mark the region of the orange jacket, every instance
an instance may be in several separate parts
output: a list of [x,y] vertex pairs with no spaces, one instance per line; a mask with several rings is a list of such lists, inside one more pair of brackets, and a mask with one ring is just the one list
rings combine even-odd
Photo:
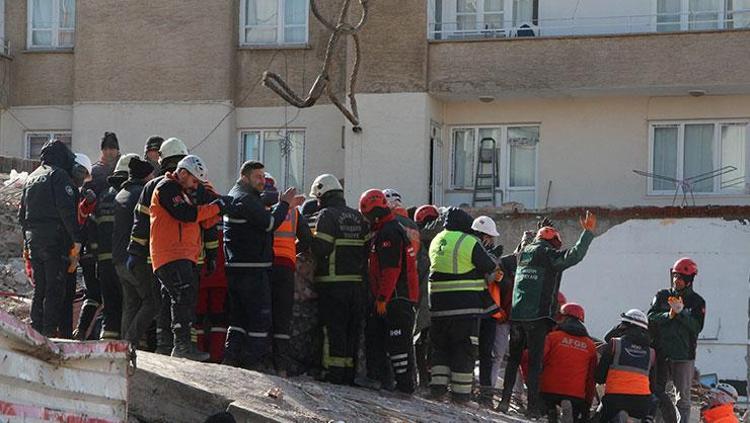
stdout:
[[734,404],[730,403],[707,409],[702,411],[702,418],[705,423],[738,423],[739,421],[734,411]]
[[213,204],[197,206],[192,203],[172,173],[167,173],[164,179],[158,183],[151,198],[150,217],[150,251],[154,270],[170,262],[182,259],[186,259],[197,263],[201,250],[201,223],[205,228],[217,222],[219,207]]
[[281,260],[291,263],[294,270],[296,263],[296,248],[297,226],[299,223],[299,211],[295,208],[288,212],[284,222],[278,227],[274,233],[273,249],[274,253],[274,264]]
[[543,362],[543,370],[540,383],[540,392],[568,396],[583,399],[590,403],[593,398],[594,392],[594,373],[597,363],[597,356],[594,342],[588,337],[582,324],[578,322],[573,323],[569,321],[562,324],[559,329],[549,333],[546,339]]

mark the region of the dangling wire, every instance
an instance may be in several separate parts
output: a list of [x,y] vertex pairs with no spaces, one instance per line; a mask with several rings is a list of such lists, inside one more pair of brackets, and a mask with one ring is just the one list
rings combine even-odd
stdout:
[[[270,71],[265,71],[262,80],[264,85],[269,88],[290,104],[298,108],[312,107],[325,92],[331,101],[344,115],[352,123],[354,132],[361,132],[360,123],[355,95],[357,79],[361,60],[360,43],[358,32],[363,28],[368,16],[368,0],[358,0],[362,9],[361,19],[355,26],[345,21],[352,0],[344,0],[335,25],[324,18],[318,9],[315,0],[310,0],[310,6],[313,14],[331,33],[326,50],[324,63],[318,76],[304,99],[292,90],[283,78],[277,74]],[[331,87],[329,71],[333,60],[333,53],[339,41],[342,36],[352,36],[354,43],[354,63],[349,79],[348,96],[350,105],[350,109],[340,100]]]

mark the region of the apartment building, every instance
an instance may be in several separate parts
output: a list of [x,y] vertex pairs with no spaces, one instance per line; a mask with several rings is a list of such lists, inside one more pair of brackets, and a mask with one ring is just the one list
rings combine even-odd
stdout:
[[[140,151],[148,135],[178,136],[208,161],[210,175],[222,189],[230,186],[243,159],[261,158],[284,185],[306,187],[317,174],[328,171],[344,179],[349,200],[370,187],[398,187],[407,203],[470,204],[477,180],[481,139],[493,139],[495,202],[518,202],[530,209],[583,205],[618,206],[671,205],[680,182],[642,177],[632,170],[649,172],[679,181],[722,168],[727,173],[686,186],[698,204],[750,204],[748,128],[750,121],[750,0],[371,0],[368,21],[360,34],[363,59],[356,90],[363,132],[357,134],[325,96],[312,108],[297,110],[258,83],[264,70],[272,70],[285,78],[298,93],[306,93],[322,67],[329,32],[311,15],[307,0],[4,0],[2,20],[6,48],[0,58],[1,77],[0,154],[33,157],[45,140],[54,135],[71,141],[73,148],[95,156],[102,132],[115,130],[125,151]],[[334,56],[331,78],[338,94],[344,92],[352,62],[351,40],[342,40]],[[319,1],[322,13],[334,20],[341,2]],[[351,20],[360,17],[355,0]]]

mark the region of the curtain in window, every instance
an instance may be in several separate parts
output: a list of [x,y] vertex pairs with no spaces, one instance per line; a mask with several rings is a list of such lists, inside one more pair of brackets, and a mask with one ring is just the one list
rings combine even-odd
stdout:
[[277,40],[277,34],[276,29],[278,17],[278,0],[246,0],[246,9],[245,13],[246,21],[246,42],[251,43],[275,43]]
[[483,29],[499,29],[503,28],[503,6],[504,0],[484,0],[484,12]]
[[52,29],[54,28],[53,15],[53,0],[33,0],[31,4],[32,8],[32,45],[37,46],[52,46]]
[[243,135],[243,157],[242,155],[244,161],[251,160],[259,160],[259,132],[248,132]]
[[690,13],[689,18],[689,29],[694,30],[698,30],[715,29],[719,27],[719,15],[720,7],[719,0],[689,0],[689,9]]
[[[684,178],[687,178],[709,172],[714,169],[712,152],[713,144],[714,124],[698,124],[696,125],[685,125],[684,154]],[[714,180],[710,179],[696,184],[692,187],[695,192],[713,192]]]
[[744,189],[746,174],[746,151],[747,145],[745,137],[746,131],[745,125],[723,125],[721,129],[721,166],[733,166],[738,169],[721,176],[721,190],[740,191]]
[[307,0],[285,0],[285,15],[284,42],[291,43],[301,43],[305,42],[306,36]]
[[303,189],[304,162],[304,131],[288,131],[288,150],[286,154],[286,162],[288,162],[288,173],[285,181],[284,188],[295,187],[299,189]]
[[[660,175],[677,179],[677,159],[678,131],[678,127],[658,127],[654,129],[653,156],[653,173]],[[674,183],[657,179],[652,179],[652,186],[654,191],[671,190],[675,190],[676,187]]]
[[456,4],[457,18],[457,28],[459,31],[464,30],[473,30],[477,28],[478,9],[477,0],[457,0]]
[[681,28],[680,22],[681,0],[657,0],[657,32],[666,32],[679,31]]
[[533,24],[534,0],[513,0],[513,23],[514,27],[518,27],[524,24]]
[[282,134],[277,129],[272,131],[264,131],[263,148],[263,161],[266,171],[272,175],[276,179],[279,184],[283,183],[283,175],[282,150],[283,146],[282,144],[284,140]]
[[75,0],[59,0],[59,30],[58,41],[60,46],[74,46],[75,12]]
[[509,187],[535,187],[536,146],[539,141],[539,127],[510,127],[508,130],[508,142],[509,148],[510,170]]
[[453,156],[452,186],[459,188],[468,188],[474,186],[473,177],[475,148],[474,139],[474,129],[458,129],[454,131],[453,148]]

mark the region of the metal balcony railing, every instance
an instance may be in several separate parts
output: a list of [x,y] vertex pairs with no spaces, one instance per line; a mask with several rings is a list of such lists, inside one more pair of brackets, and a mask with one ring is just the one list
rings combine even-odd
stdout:
[[474,21],[464,18],[463,22],[444,22],[438,21],[430,22],[428,26],[428,38],[432,40],[532,37],[576,36],[642,33],[684,32],[706,30],[721,30],[750,28],[750,9],[739,9],[726,12],[709,11],[620,16],[555,18],[539,19],[532,22],[519,22],[514,24],[506,21],[483,22],[482,14],[473,15],[468,18],[477,17]]

